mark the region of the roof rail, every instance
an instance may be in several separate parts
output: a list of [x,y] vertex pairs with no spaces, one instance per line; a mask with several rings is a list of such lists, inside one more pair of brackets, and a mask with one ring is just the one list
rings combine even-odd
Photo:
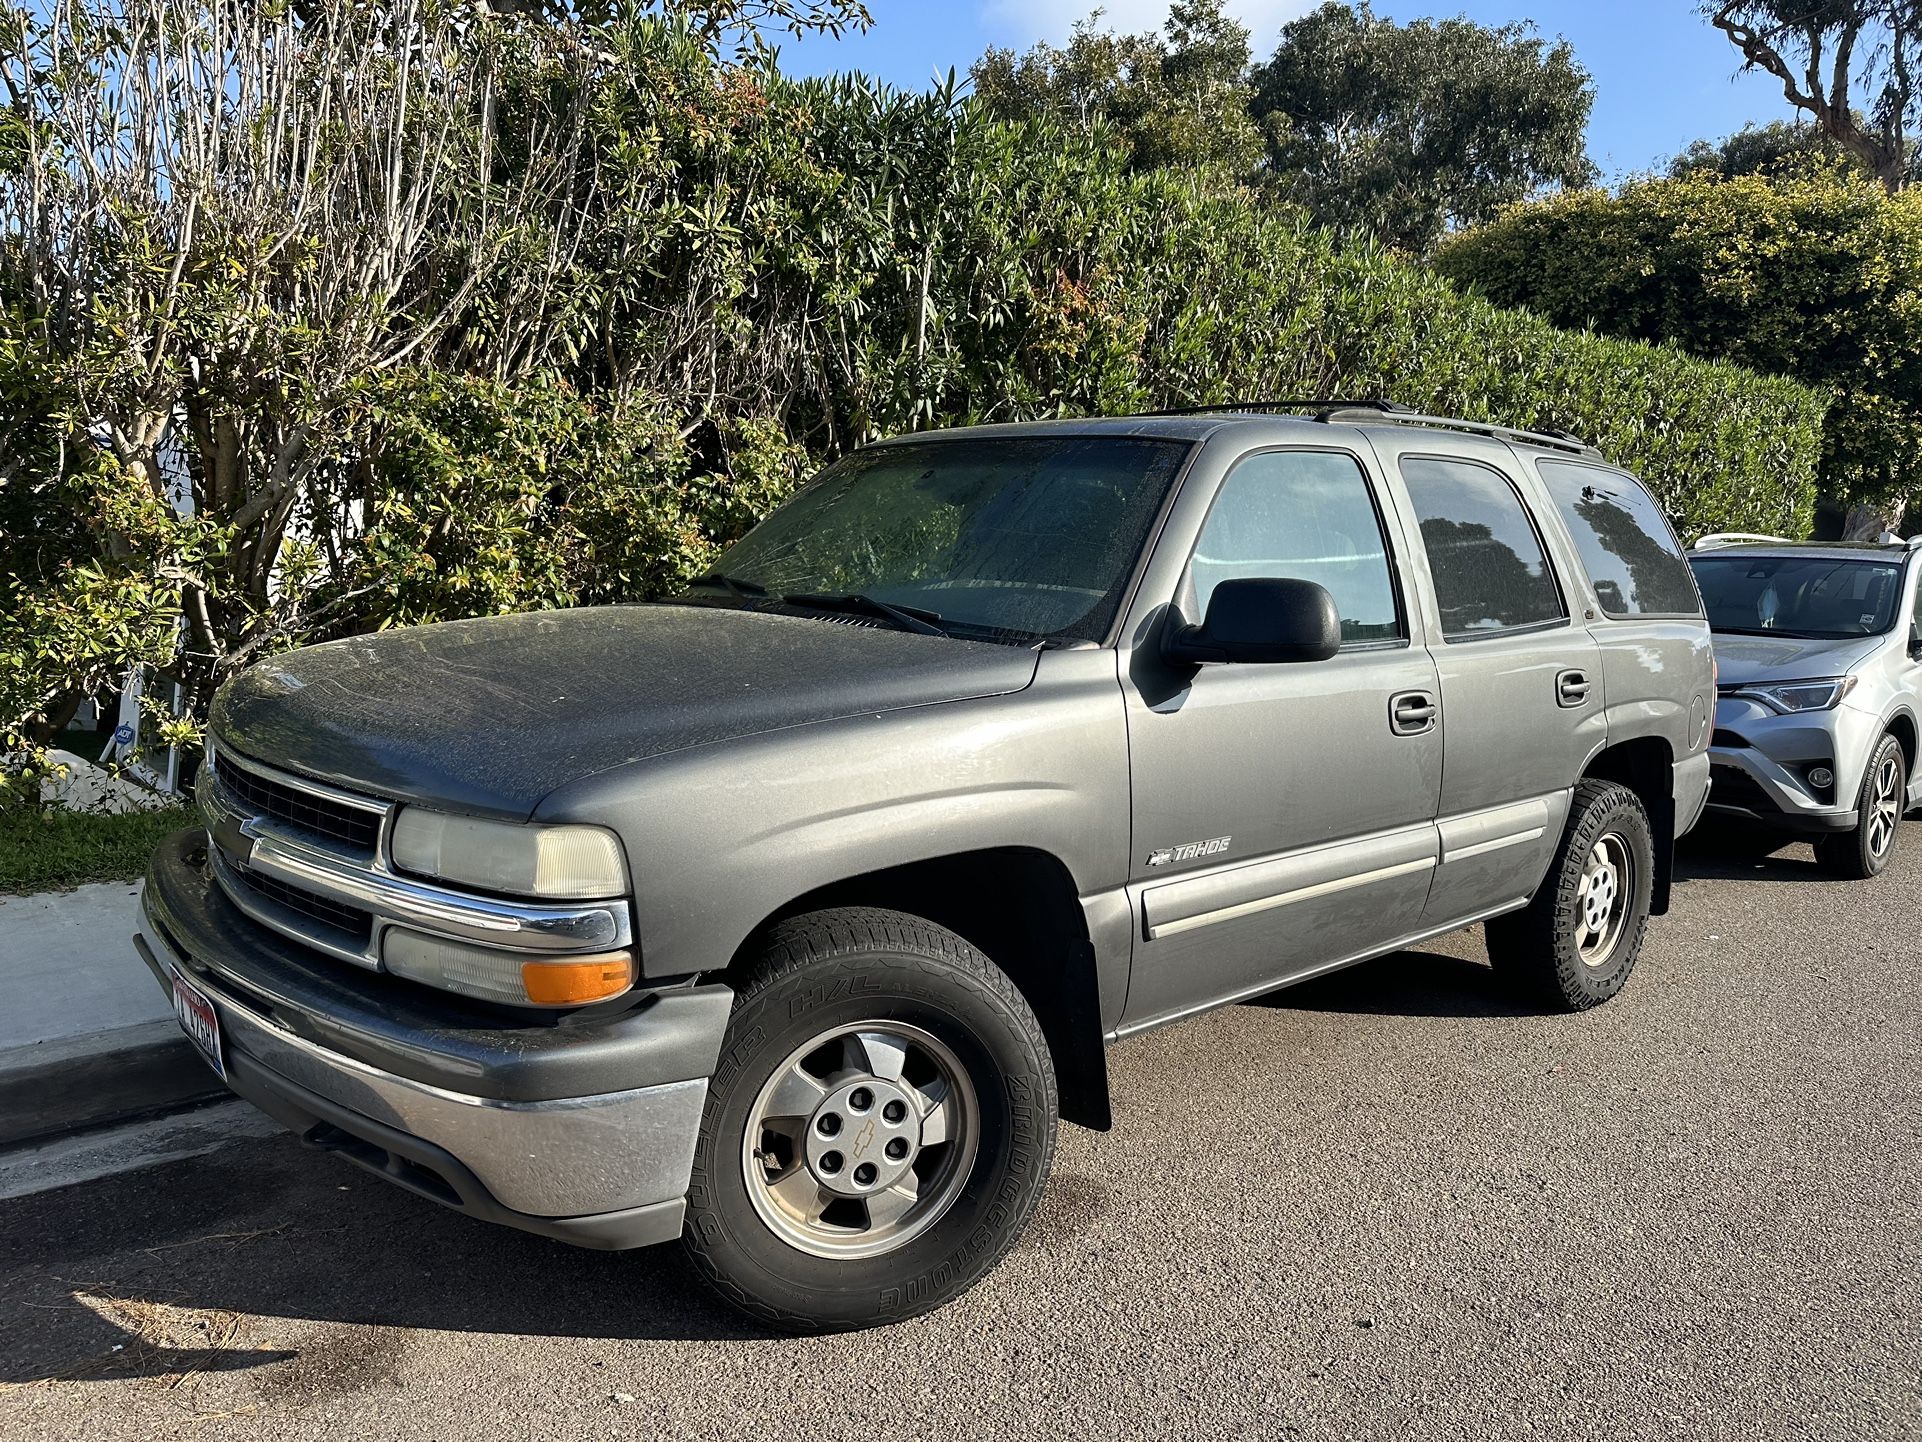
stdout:
[[1385,398],[1348,399],[1336,398],[1307,398],[1303,399],[1256,399],[1229,401],[1203,405],[1161,409],[1142,413],[1151,416],[1174,417],[1240,412],[1260,412],[1313,410],[1325,413],[1339,411],[1364,411],[1374,414],[1412,413],[1412,409]]
[[1386,414],[1375,414],[1353,408],[1332,410],[1317,418],[1330,423],[1387,424],[1423,428],[1447,429],[1599,459],[1602,454],[1593,445],[1566,431],[1534,431],[1457,418],[1423,414],[1402,408]]
[[1691,549],[1698,550],[1710,550],[1732,545],[1750,543],[1796,544],[1787,538],[1762,533],[1729,532],[1707,534],[1698,538]]
[[1363,399],[1322,398],[1241,400],[1144,412],[1152,416],[1174,417],[1243,412],[1248,413],[1315,411],[1314,419],[1327,423],[1389,424],[1453,430],[1600,459],[1600,451],[1567,431],[1532,431],[1486,423],[1425,414],[1391,400],[1379,397]]

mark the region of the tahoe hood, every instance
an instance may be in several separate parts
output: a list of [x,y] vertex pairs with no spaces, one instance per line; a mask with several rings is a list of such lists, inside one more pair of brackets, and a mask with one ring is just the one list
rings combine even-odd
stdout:
[[523,819],[556,787],[633,761],[813,722],[1013,692],[1032,681],[1038,657],[1032,649],[898,631],[842,616],[797,616],[700,605],[637,605],[520,614],[400,629],[322,644],[259,663],[224,686],[212,708],[213,739],[236,753],[359,792]]

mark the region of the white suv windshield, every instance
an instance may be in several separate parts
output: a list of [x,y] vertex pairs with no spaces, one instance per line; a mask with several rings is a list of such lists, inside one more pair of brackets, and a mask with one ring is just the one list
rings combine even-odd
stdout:
[[1713,631],[1829,639],[1882,633],[1889,628],[1901,591],[1901,562],[1857,558],[1787,557],[1772,555],[1691,556],[1693,568]]

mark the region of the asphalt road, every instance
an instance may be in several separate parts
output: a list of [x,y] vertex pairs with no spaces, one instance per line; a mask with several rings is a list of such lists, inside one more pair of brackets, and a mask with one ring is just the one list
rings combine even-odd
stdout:
[[673,1247],[617,1257],[581,1252],[444,1213],[278,1136],[238,1138],[206,1154],[0,1203],[0,1437],[716,1438],[1233,1437],[1922,1438],[1922,828],[1911,826],[1893,873],[1872,884],[1822,880],[1804,846],[1761,857],[1720,849],[1696,854],[1626,993],[1601,1011],[1568,1019],[1519,1011],[1492,985],[1474,932],[1123,1044],[1113,1052],[1118,1126],[1106,1137],[1066,1128],[1050,1192],[1028,1236],[995,1276],[943,1314],[853,1337],[800,1341],[763,1336],[708,1299]]

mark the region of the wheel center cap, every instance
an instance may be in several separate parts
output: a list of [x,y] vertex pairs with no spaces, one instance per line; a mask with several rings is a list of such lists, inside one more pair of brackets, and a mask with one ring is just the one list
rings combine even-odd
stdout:
[[1585,899],[1585,916],[1590,930],[1599,930],[1606,922],[1611,913],[1616,891],[1616,879],[1612,869],[1604,867],[1591,874],[1590,882]]
[[869,1075],[858,1075],[840,1082],[820,1103],[808,1119],[803,1157],[818,1183],[835,1194],[848,1197],[866,1196],[895,1184],[908,1171],[920,1149],[920,1113],[901,1084]]

